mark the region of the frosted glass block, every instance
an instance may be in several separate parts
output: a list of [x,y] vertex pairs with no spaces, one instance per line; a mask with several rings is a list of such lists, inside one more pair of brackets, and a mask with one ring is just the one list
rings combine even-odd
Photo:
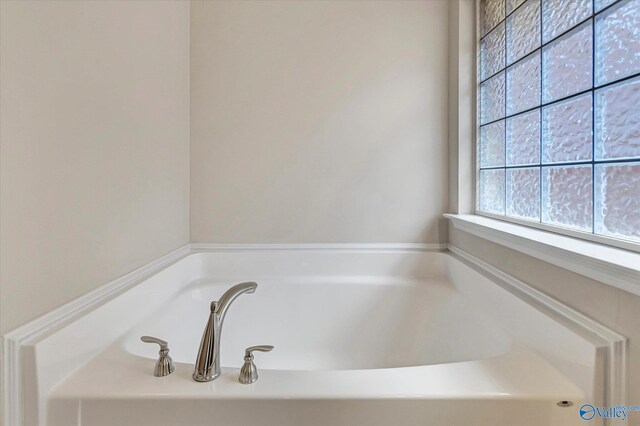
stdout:
[[505,95],[504,72],[502,72],[481,84],[480,90],[481,102],[481,115],[480,120],[482,124],[496,120],[505,116],[505,104]]
[[508,166],[535,164],[539,164],[540,160],[540,109],[536,110],[509,118],[506,124],[506,161]]
[[640,157],[640,116],[638,112],[640,108],[640,78],[636,78],[615,84],[596,91],[595,106],[595,159],[616,159]]
[[507,215],[530,219],[539,220],[540,216],[540,169],[537,167],[533,168],[529,168],[507,169]]
[[480,170],[480,199],[479,208],[481,211],[500,214],[504,214],[505,208],[505,173],[504,169],[497,169],[493,170]]
[[504,19],[505,15],[505,0],[481,0],[480,8],[481,20],[481,35],[483,36],[493,29],[498,23]]
[[617,0],[595,0],[594,3],[595,10],[596,12],[601,10],[606,7],[615,2]]
[[505,67],[505,57],[504,50],[505,46],[504,31],[504,23],[502,23],[484,38],[481,43],[481,81],[491,76]]
[[503,166],[505,159],[505,133],[504,120],[502,120],[480,128],[480,167],[490,167]]
[[542,117],[542,163],[551,163],[592,160],[592,111],[591,94],[587,93],[543,108]]
[[588,231],[592,231],[592,173],[590,165],[579,165],[581,166],[542,167],[542,222]]
[[507,14],[509,14],[524,2],[526,0],[507,0]]
[[640,163],[624,163],[617,164],[596,165],[595,174],[595,233],[604,235],[640,239]]
[[526,4],[517,9],[514,13],[507,18],[506,39],[507,37],[507,64],[510,64],[525,56],[540,46],[540,0],[527,0]]
[[545,43],[586,19],[591,15],[591,0],[543,0],[542,13],[543,42]]
[[595,42],[596,56],[595,60],[596,76],[596,84],[600,85],[609,82],[640,72],[640,0],[624,0],[596,17],[596,33]]
[[543,101],[548,102],[577,93],[592,87],[592,25],[589,21],[543,48]]
[[507,114],[511,115],[531,108],[540,105],[540,53],[536,52],[507,69]]

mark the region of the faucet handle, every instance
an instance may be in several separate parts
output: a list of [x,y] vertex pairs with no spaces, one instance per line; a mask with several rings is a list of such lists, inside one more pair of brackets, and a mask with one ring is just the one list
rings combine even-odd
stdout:
[[269,352],[270,351],[275,347],[271,345],[256,345],[258,346],[253,346],[246,348],[245,353],[245,358],[248,357],[252,357],[252,352],[255,351]]
[[258,373],[257,368],[253,361],[253,356],[252,352],[255,351],[270,352],[275,346],[267,345],[259,345],[246,348],[245,353],[244,360],[244,364],[241,368],[239,378],[239,382],[243,384],[250,384],[254,382],[258,379]]
[[171,374],[174,370],[174,366],[171,358],[168,354],[169,352],[168,343],[161,339],[150,336],[142,336],[141,340],[146,343],[155,343],[160,346],[159,357],[156,363],[154,372],[154,376],[158,377],[162,377]]
[[160,345],[160,350],[167,350],[168,352],[168,343],[165,341],[161,339],[150,336],[143,336],[142,335],[141,340],[146,343],[155,343],[159,345]]

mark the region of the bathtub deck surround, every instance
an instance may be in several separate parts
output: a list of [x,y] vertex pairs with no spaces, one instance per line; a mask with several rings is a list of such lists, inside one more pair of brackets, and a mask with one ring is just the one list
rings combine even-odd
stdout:
[[[25,424],[68,425],[117,423],[122,425],[171,424],[208,424],[212,409],[223,424],[269,423],[283,425],[326,424],[380,425],[392,422],[408,425],[468,425],[471,417],[476,425],[494,425],[505,418],[519,418],[518,425],[579,425],[575,410],[557,406],[558,401],[607,403],[612,388],[621,387],[611,367],[623,368],[615,352],[624,349],[625,339],[561,304],[554,304],[523,283],[498,274],[461,252],[446,252],[426,246],[275,246],[207,246],[191,247],[190,253],[107,301],[99,302],[86,313],[22,348],[22,370],[31,372],[23,381]],[[227,313],[220,351],[221,376],[212,382],[198,383],[191,378],[211,300],[218,300],[233,283],[255,280],[261,288],[249,297],[239,297]],[[238,382],[246,347],[265,342],[278,348],[259,360],[260,381],[246,385]],[[162,377],[152,376],[158,348],[139,341],[141,335],[157,336],[169,342],[175,373]],[[78,351],[63,351],[73,341]]]

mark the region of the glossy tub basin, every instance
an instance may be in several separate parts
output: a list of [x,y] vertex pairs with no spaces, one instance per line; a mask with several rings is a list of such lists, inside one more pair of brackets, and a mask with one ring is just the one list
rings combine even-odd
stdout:
[[[586,394],[546,360],[517,338],[479,303],[446,279],[443,270],[448,262],[460,262],[443,253],[422,253],[430,258],[428,272],[365,275],[360,272],[338,276],[330,274],[304,275],[309,264],[292,277],[263,270],[250,277],[238,273],[238,278],[212,276],[218,268],[207,264],[209,254],[198,254],[199,276],[181,285],[144,287],[117,311],[122,315],[145,299],[154,304],[138,322],[52,390],[47,400],[49,425],[246,425],[253,424],[276,425],[568,425],[580,423],[575,411],[557,407],[556,401],[568,399],[578,403]],[[259,283],[255,293],[242,295],[230,307],[224,322],[221,343],[222,377],[203,384],[192,380],[191,374],[211,301],[220,297],[228,287],[249,278]],[[140,335],[152,335],[168,341],[175,368],[175,373],[158,379],[152,375],[159,347],[140,342]],[[259,344],[275,345],[273,352],[254,354],[260,380],[247,386],[237,382],[245,347]]]
[[[480,313],[475,311],[467,299],[443,282],[397,281],[388,278],[381,282],[299,279],[260,280],[254,294],[241,295],[229,308],[223,327],[221,358],[223,367],[241,367],[245,347],[260,344],[273,344],[276,349],[268,354],[256,354],[257,364],[261,369],[317,371],[374,369],[417,366],[484,359],[504,354],[509,350],[510,341],[507,335]],[[171,355],[175,362],[193,364],[208,316],[210,302],[219,298],[232,283],[202,279],[190,284],[155,317],[136,328],[137,332],[160,336],[170,342]],[[142,344],[134,333],[123,342],[126,350],[137,356],[153,359],[157,357],[157,346]]]

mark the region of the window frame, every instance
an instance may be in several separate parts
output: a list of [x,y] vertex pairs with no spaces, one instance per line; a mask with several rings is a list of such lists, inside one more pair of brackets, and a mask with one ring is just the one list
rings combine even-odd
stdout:
[[[547,42],[542,42],[542,26],[540,46],[510,64],[505,63],[505,67],[482,80],[481,75],[481,43],[483,39],[481,32],[482,28],[480,7],[481,0],[474,0],[475,18],[475,52],[474,64],[475,104],[473,146],[473,159],[474,169],[471,195],[472,199],[473,214],[557,234],[640,253],[640,241],[619,237],[607,236],[551,224],[529,220],[503,214],[496,214],[479,210],[480,199],[479,195],[480,185],[480,144],[481,112],[481,83],[487,81],[501,72],[505,72],[505,84],[507,69],[538,51],[542,56],[543,49],[592,19],[592,45],[595,44],[595,22],[597,17],[620,4],[623,0],[616,0],[596,12],[592,8],[592,13],[586,18],[579,21]],[[593,83],[591,88],[545,103],[541,101],[538,106],[510,115],[515,116],[539,109],[541,113],[544,107],[555,104],[590,93],[593,104],[596,91],[606,87],[634,79],[640,77],[640,73],[635,73],[617,80],[596,86],[595,67],[592,63],[592,73]],[[592,121],[592,157],[590,161],[571,162],[570,165],[592,165],[592,177],[595,172],[595,164],[608,163],[594,160],[593,146],[595,142],[593,130],[596,124]],[[525,0],[508,14],[485,34],[485,38],[502,23],[506,24],[508,18],[529,1]],[[501,119],[488,122],[482,125],[487,125],[500,120],[506,120],[509,116],[505,109],[505,115]],[[540,16],[542,21],[544,0],[540,0]],[[548,167],[563,166],[565,162],[556,164],[549,164]],[[592,50],[593,61],[595,61],[595,45]],[[542,167],[542,157],[539,164],[532,167]],[[506,172],[509,168],[505,165],[502,169]],[[624,163],[625,161],[614,161],[612,163]],[[542,179],[539,184],[542,193]],[[592,107],[592,117],[596,114]],[[592,191],[596,184],[592,181]],[[596,195],[592,194],[592,204]],[[539,80],[542,87],[542,74]],[[592,215],[592,222],[596,219]]]

